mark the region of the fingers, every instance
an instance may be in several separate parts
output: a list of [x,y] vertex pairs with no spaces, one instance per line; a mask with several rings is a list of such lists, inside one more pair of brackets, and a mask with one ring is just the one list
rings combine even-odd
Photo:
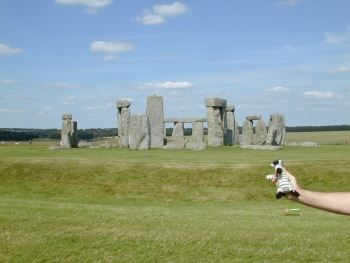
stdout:
[[290,179],[291,183],[292,184],[294,189],[299,189],[299,188],[296,177],[295,177],[289,172],[285,169],[285,172]]

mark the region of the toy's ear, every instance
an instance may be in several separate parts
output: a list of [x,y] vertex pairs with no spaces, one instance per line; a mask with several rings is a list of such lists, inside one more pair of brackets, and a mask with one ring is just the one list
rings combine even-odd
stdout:
[[275,165],[272,163],[270,164],[272,168],[273,166],[273,169]]
[[274,165],[275,165],[279,164],[280,160],[276,160],[271,163]]

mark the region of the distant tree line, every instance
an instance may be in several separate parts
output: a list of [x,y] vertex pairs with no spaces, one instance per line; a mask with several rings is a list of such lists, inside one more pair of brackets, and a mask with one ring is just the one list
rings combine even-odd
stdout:
[[[52,139],[59,140],[61,137],[61,131],[58,129],[26,129],[14,128],[12,129],[0,128],[0,141],[28,141],[35,138],[44,139]],[[118,136],[118,128],[93,128],[91,129],[78,129],[78,135],[81,140],[85,140],[98,139],[100,138]],[[306,132],[329,131],[350,131],[350,125],[332,125],[328,126],[304,126],[286,127],[287,132]],[[184,131],[185,136],[188,136],[192,134],[192,128],[185,128]],[[173,128],[166,128],[166,136],[171,136]],[[207,135],[207,128],[204,128],[204,134]],[[241,127],[239,127],[239,128],[241,132]]]
[[349,131],[350,129],[350,125],[330,125],[328,126],[300,126],[290,127],[286,127],[286,131],[289,132],[308,132],[327,131]]
[[1,130],[0,133],[0,140],[3,141],[29,141],[33,139],[34,138],[39,138],[39,136],[33,133],[27,132],[21,132],[9,131],[5,131]]
[[[28,141],[34,139],[50,139],[61,140],[61,130],[57,129],[24,129],[16,128],[10,129],[0,128],[0,141]],[[117,136],[117,128],[108,128],[102,129],[98,128],[96,129],[78,129],[78,137],[82,140],[86,140]]]

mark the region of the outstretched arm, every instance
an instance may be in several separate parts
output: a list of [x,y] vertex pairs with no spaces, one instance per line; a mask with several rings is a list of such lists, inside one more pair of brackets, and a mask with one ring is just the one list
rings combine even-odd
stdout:
[[290,177],[292,185],[293,185],[294,189],[300,193],[300,197],[296,197],[290,194],[288,197],[290,199],[309,206],[324,210],[331,212],[347,215],[350,215],[350,192],[335,192],[329,193],[317,192],[306,190],[300,188],[295,177],[286,170],[285,169],[286,174]]

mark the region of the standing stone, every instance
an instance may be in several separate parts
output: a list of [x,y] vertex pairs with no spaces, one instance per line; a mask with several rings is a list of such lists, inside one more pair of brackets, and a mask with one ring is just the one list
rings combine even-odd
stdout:
[[192,135],[191,142],[194,143],[202,143],[204,140],[204,131],[203,122],[193,122],[192,125]]
[[197,121],[192,123],[192,132],[191,141],[190,143],[186,143],[185,147],[188,149],[197,150],[202,150],[206,149],[206,145],[204,141],[204,131],[203,122]]
[[147,108],[146,113],[148,117],[150,126],[151,146],[149,147],[154,148],[160,148],[164,143],[164,136],[165,138],[164,129],[164,123],[163,102],[163,97],[154,95],[153,96],[149,96],[147,99]]
[[127,148],[129,145],[129,128],[130,110],[130,106],[131,102],[126,100],[119,100],[118,102],[117,100],[118,120],[118,129],[119,143],[120,147]]
[[67,148],[77,148],[78,146],[79,138],[78,140],[77,129],[77,123],[76,121],[72,121],[72,114],[69,114],[66,113],[62,114],[62,120],[61,139],[61,146]]
[[261,119],[257,121],[255,129],[255,136],[254,145],[261,145],[265,144],[267,136],[267,130],[265,122]]
[[225,127],[224,131],[225,135],[224,140],[224,145],[230,145],[230,146],[234,145],[235,137],[235,118],[234,114],[235,108],[233,105],[227,105],[226,109],[225,110],[225,115],[224,120]]
[[238,123],[239,122],[235,121],[235,126],[234,141],[234,145],[238,145],[240,142],[239,128]]
[[266,144],[271,145],[277,145],[282,146],[285,144],[286,140],[286,136],[285,119],[284,115],[278,114],[272,114],[271,116],[270,114],[269,126],[267,135]]
[[130,116],[129,121],[129,145],[130,149],[144,150],[148,150],[150,147],[150,131],[148,119],[147,115],[133,115],[135,116]]
[[240,145],[253,145],[254,141],[254,134],[252,121],[245,120],[242,129],[242,134],[240,140]]
[[172,139],[172,144],[174,144],[180,148],[183,148],[185,143],[184,134],[184,124],[183,122],[180,122],[176,123],[174,128],[173,131],[171,141]]
[[208,135],[208,145],[215,147],[217,147],[223,145],[224,141],[224,125],[225,127],[224,118],[224,110],[226,107],[226,100],[217,98],[207,98],[209,99],[205,99],[205,104],[207,108]]

